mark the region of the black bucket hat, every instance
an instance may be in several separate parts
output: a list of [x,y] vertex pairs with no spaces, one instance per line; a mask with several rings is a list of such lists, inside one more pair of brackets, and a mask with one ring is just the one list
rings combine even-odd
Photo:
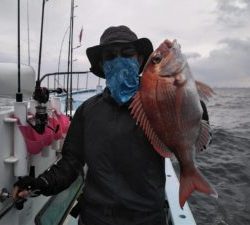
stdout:
[[99,77],[104,78],[105,78],[104,72],[103,71],[100,65],[102,53],[103,48],[109,45],[111,45],[117,43],[129,43],[133,44],[136,48],[139,55],[143,55],[144,57],[143,62],[140,68],[139,73],[141,73],[145,64],[146,63],[149,56],[153,51],[153,47],[151,42],[150,40],[146,38],[142,38],[138,39],[137,35],[126,26],[122,25],[120,26],[113,26],[106,29],[103,33],[100,38],[100,44],[89,48],[87,48],[86,53],[91,65],[90,71]]

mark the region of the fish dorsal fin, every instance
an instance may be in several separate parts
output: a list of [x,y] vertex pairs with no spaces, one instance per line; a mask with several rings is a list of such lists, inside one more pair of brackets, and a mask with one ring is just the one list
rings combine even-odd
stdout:
[[211,128],[207,121],[203,120],[201,122],[200,129],[200,133],[196,143],[196,148],[197,152],[199,152],[205,150],[209,144],[211,140],[212,136],[211,132]]
[[208,99],[214,95],[215,93],[212,88],[205,84],[199,81],[195,81],[195,82],[197,89],[199,95],[201,100],[208,101]]
[[150,124],[145,112],[141,101],[140,92],[138,91],[134,97],[132,102],[130,106],[129,107],[131,110],[131,114],[134,119],[135,119],[137,124],[141,127],[145,134],[148,139],[153,146],[154,148],[161,156],[166,157],[171,157],[172,155],[172,153],[170,151],[158,137],[153,129]]

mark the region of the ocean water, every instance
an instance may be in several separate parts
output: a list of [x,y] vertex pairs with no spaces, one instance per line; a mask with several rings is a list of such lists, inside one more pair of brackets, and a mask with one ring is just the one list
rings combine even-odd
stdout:
[[196,155],[196,161],[198,166],[202,172],[218,192],[218,200],[195,192],[189,199],[190,206],[198,225],[250,225],[250,88],[221,88],[215,89],[216,95],[207,104],[208,111],[210,116],[210,123],[212,127],[213,137],[212,143],[207,150]]
[[[89,98],[98,93],[97,91],[92,91],[83,93],[77,94],[75,94],[72,96],[73,100],[73,109],[74,111],[85,101]],[[62,111],[64,112],[65,110],[65,101],[66,97],[62,97],[61,106]]]

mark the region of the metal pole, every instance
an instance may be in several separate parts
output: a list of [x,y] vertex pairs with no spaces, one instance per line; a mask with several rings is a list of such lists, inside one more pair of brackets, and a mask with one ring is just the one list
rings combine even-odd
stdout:
[[86,86],[85,88],[87,91],[88,87],[88,83],[89,73],[87,73],[86,80]]
[[20,63],[20,0],[18,0],[18,21],[17,25],[18,41],[17,45],[18,49],[18,89],[16,95],[16,101],[18,102],[22,102],[21,84],[21,75],[20,66],[21,68]]
[[72,33],[71,36],[71,65],[70,72],[71,70],[70,77],[70,116],[72,116],[72,112],[73,108],[72,103],[73,100],[72,96],[73,82],[72,80],[73,78],[72,74],[73,70],[73,45],[74,23],[74,0],[73,1],[72,10],[71,25],[72,26],[71,33]]
[[42,11],[41,27],[40,38],[40,44],[39,55],[38,70],[38,75],[37,79],[39,82],[40,78],[40,74],[41,62],[42,48],[43,32],[43,26],[44,16],[45,0],[43,0]]
[[50,85],[50,81],[48,76],[47,81],[47,87],[49,90]]
[[30,34],[29,29],[30,31],[29,22],[29,0],[27,0],[27,25],[28,39],[28,65],[30,65]]
[[70,67],[70,63],[71,63],[73,62],[70,62],[71,56],[70,57],[71,51],[71,43],[72,39],[71,41],[72,30],[71,21],[73,10],[73,0],[71,0],[71,5],[70,22],[70,27],[69,38],[68,55],[68,67],[67,72],[68,72],[67,76],[67,80],[66,85],[67,85],[66,89],[67,93],[66,97],[65,110],[66,115],[68,115],[68,111],[69,97],[69,81]]
[[79,88],[79,73],[77,76],[77,91]]
[[[65,32],[62,40],[59,54],[58,61],[58,74],[60,71],[60,66],[61,60],[61,56],[63,45],[66,35],[70,27],[71,26],[68,26]],[[63,87],[65,88],[65,75],[64,78],[64,83]],[[59,74],[58,76],[58,82],[59,80]]]

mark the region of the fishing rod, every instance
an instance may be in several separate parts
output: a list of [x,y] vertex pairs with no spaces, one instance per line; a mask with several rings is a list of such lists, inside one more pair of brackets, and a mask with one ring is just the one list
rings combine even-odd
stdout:
[[71,58],[72,50],[73,34],[72,29],[72,20],[73,14],[74,0],[71,0],[71,4],[70,19],[70,28],[69,35],[68,52],[68,70],[66,86],[66,93],[67,93],[66,97],[65,112],[67,116],[68,114],[69,103],[70,104],[72,104],[69,95],[69,91],[70,75],[72,67],[72,56]]
[[34,92],[33,93],[33,99],[37,101],[36,111],[34,119],[34,123],[33,123],[29,120],[27,120],[27,122],[37,133],[42,134],[45,132],[45,128],[47,127],[51,129],[55,132],[57,132],[59,128],[59,124],[54,130],[52,127],[48,126],[48,116],[46,103],[48,102],[49,98],[49,90],[45,87],[41,87],[40,75],[41,69],[42,48],[43,38],[43,34],[44,16],[45,2],[49,0],[43,0],[42,5],[42,15],[41,22],[40,41],[39,54],[38,69],[38,73]]
[[29,190],[28,189],[29,193],[26,197],[26,198],[22,198],[20,197],[16,199],[14,199],[12,194],[5,188],[2,188],[1,192],[0,193],[0,202],[4,202],[8,199],[10,199],[10,200],[6,206],[0,210],[0,219],[6,214],[9,212],[12,207],[14,207],[18,210],[22,210],[24,206],[24,204],[27,200],[28,197],[29,198],[36,197],[40,195],[40,190]]
[[[0,213],[0,219],[7,213],[9,212],[12,207],[14,207],[18,210],[22,210],[24,206],[24,204],[27,200],[27,199],[32,197],[36,197],[40,195],[40,189],[32,190],[29,188],[27,188],[27,191],[29,191],[28,195],[25,198],[21,197],[15,197],[6,189],[8,188],[2,188],[0,192],[0,203],[7,201],[7,205],[6,203],[5,207],[1,208]],[[35,168],[36,167],[32,166],[30,168],[29,176],[34,178],[35,176]]]
[[20,58],[20,0],[18,0],[18,7],[17,5],[18,13],[18,20],[17,25],[18,41],[17,45],[18,49],[18,85],[17,83],[18,89],[16,95],[16,102],[22,102],[23,100],[23,94],[21,92],[21,79]]
[[[60,71],[61,57],[62,50],[64,41],[67,33],[69,30],[70,26],[68,26],[63,36],[63,38],[61,44],[59,55],[58,60],[58,74]],[[63,86],[65,89],[65,77],[64,75],[64,81]],[[58,82],[59,80],[59,75],[58,77]]]
[[[67,85],[67,89],[66,87],[67,92],[65,108],[66,115],[68,115],[68,109],[70,114],[69,117],[72,118],[72,114],[73,106],[72,104],[73,100],[72,96],[73,84],[73,76],[72,78],[73,70],[73,61],[74,63],[73,56],[73,50],[75,49],[73,46],[74,28],[74,9],[79,6],[74,4],[74,0],[71,0],[71,4],[70,23],[69,41],[68,54],[68,66]],[[78,48],[82,46],[80,46],[75,47]]]
[[29,0],[27,0],[27,28],[28,42],[28,64],[30,67],[30,31],[29,16]]
[[44,19],[44,15],[45,1],[47,0],[43,0],[42,8],[42,12],[41,25],[40,36],[40,40],[39,55],[38,69],[38,73],[37,80],[39,83],[40,78],[41,62],[42,49],[43,35],[43,29]]
[[73,76],[72,78],[73,64],[73,41],[74,25],[74,0],[72,0],[73,4],[72,2],[72,12],[71,23],[72,27],[71,32],[72,32],[71,37],[72,41],[71,39],[71,66],[70,73],[71,71],[70,76],[70,118],[72,118],[73,102],[72,93],[73,85],[72,80]]

